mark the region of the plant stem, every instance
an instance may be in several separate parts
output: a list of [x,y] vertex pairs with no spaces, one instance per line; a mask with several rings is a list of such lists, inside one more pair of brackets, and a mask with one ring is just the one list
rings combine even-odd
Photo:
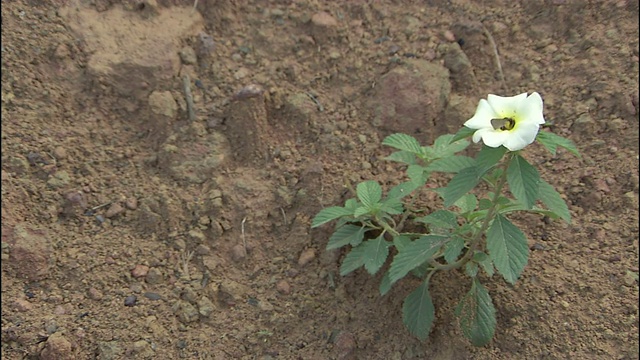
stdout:
[[503,172],[495,185],[493,197],[491,201],[491,205],[483,222],[480,229],[475,234],[470,241],[467,251],[458,261],[450,264],[442,265],[434,260],[429,263],[436,270],[452,270],[463,266],[471,259],[479,245],[481,244],[483,235],[484,235],[496,214],[498,206],[498,200],[507,181],[507,169],[513,157],[513,153],[508,153],[505,161],[501,165]]

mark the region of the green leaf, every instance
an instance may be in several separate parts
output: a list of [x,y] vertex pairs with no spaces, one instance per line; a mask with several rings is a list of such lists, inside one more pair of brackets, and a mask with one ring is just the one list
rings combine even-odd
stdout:
[[455,142],[470,137],[474,134],[476,130],[463,126],[450,140],[450,142]]
[[372,275],[376,273],[384,263],[389,253],[389,249],[390,243],[384,240],[384,236],[379,236],[378,238],[371,240],[364,241],[360,245],[353,247],[349,253],[345,256],[340,269],[340,273],[343,277],[362,266]]
[[473,262],[470,261],[465,264],[465,274],[470,277],[476,277],[478,273],[478,270],[479,268],[477,263]]
[[559,146],[564,148],[573,154],[580,158],[581,156],[574,143],[570,140],[548,131],[540,131],[538,134],[536,139],[546,148],[547,148],[552,155],[556,155],[557,147]]
[[336,219],[345,216],[353,216],[354,214],[353,210],[336,206],[324,208],[315,216],[312,222],[312,228],[314,228]]
[[453,177],[444,190],[444,195],[443,193],[445,207],[448,207],[454,204],[457,200],[475,187],[478,183],[482,175],[479,172],[477,167],[470,167],[462,170]]
[[435,318],[435,309],[428,289],[429,285],[425,280],[422,284],[406,297],[403,306],[403,321],[411,334],[424,341],[428,336]]
[[382,189],[380,185],[375,181],[370,180],[359,183],[357,186],[356,191],[358,198],[366,208],[372,209],[381,199],[382,197]]
[[407,235],[398,235],[393,238],[393,245],[396,247],[397,251],[401,251],[411,244],[412,242],[411,238]]
[[403,205],[399,198],[394,197],[390,197],[382,202],[380,208],[380,210],[386,213],[391,215],[395,215],[402,214],[404,210]]
[[484,145],[481,150],[476,157],[476,164],[477,162],[479,176],[482,176],[502,159],[507,150],[505,147],[501,146],[497,148],[492,148]]
[[542,179],[539,184],[539,197],[542,202],[548,209],[556,214],[565,221],[570,224],[571,222],[571,216],[568,208],[566,202],[562,198],[560,194],[551,185]]
[[466,294],[456,308],[456,314],[459,318],[461,328],[465,337],[469,339],[474,346],[485,346],[494,336],[497,322],[496,317],[496,312],[489,294],[479,281],[478,278],[474,278],[472,284],[470,291]]
[[392,147],[399,150],[406,151],[416,154],[421,153],[421,146],[418,141],[414,138],[408,135],[400,133],[396,133],[388,136],[383,140],[382,144]]
[[490,257],[485,253],[483,252],[476,252],[473,257],[473,260],[482,266],[485,271],[489,277],[492,277],[494,273],[494,269],[493,264]]
[[444,210],[437,210],[430,214],[420,218],[416,218],[415,221],[424,223],[439,228],[452,229],[458,226],[456,214],[450,211]]
[[426,181],[428,177],[428,173],[426,173],[426,169],[422,166],[418,165],[409,165],[407,169],[407,174],[411,181],[419,186],[423,186]]
[[450,142],[454,135],[448,134],[439,137],[435,140],[433,146],[424,147],[422,152],[424,156],[427,160],[432,160],[449,157],[460,151],[461,151],[468,147],[469,143],[467,140],[459,140],[454,142]]
[[459,208],[460,208],[460,212],[461,214],[465,214],[475,210],[478,204],[478,200],[474,194],[466,194],[457,200],[457,201],[453,204]]
[[372,275],[376,273],[382,266],[386,260],[388,256],[390,243],[384,240],[384,236],[382,235],[378,237],[378,238],[364,242],[361,246],[365,246],[364,266],[367,271]]
[[413,191],[418,188],[418,185],[412,181],[401,183],[395,186],[391,189],[387,195],[388,200],[392,198],[400,199],[408,195]]
[[330,238],[326,248],[326,250],[330,250],[339,248],[348,244],[351,244],[352,246],[356,246],[362,242],[365,233],[367,229],[365,227],[347,224],[337,229]]
[[457,237],[454,237],[444,245],[444,258],[446,262],[450,264],[455,262],[457,260],[465,246],[465,242],[463,238],[455,236]]
[[435,160],[429,164],[426,168],[427,171],[433,172],[435,171],[449,173],[456,173],[460,171],[465,168],[472,167],[476,165],[475,159],[465,156],[456,155],[448,157]]
[[366,215],[371,215],[371,214],[375,208],[376,207],[371,208],[363,206],[359,206],[361,207],[356,208],[354,212],[353,216],[357,218]]
[[393,153],[386,157],[385,158],[386,160],[399,162],[404,164],[411,165],[416,163],[416,157],[414,153],[407,151],[398,151]]
[[401,248],[397,247],[399,252],[395,255],[390,267],[389,271],[392,284],[403,277],[412,270],[432,258],[435,253],[441,248],[443,244],[447,241],[448,237],[435,235],[427,235],[422,237]]
[[531,165],[520,155],[516,155],[511,161],[507,170],[507,179],[511,193],[528,209],[531,209],[535,203],[538,197],[540,176],[537,170]]
[[528,261],[529,250],[527,240],[523,232],[501,215],[497,215],[487,233],[487,249],[492,260],[496,268],[502,275],[507,282],[514,284],[524,269]]
[[381,296],[385,295],[391,288],[392,286],[389,275],[389,274],[388,270],[384,275],[382,279],[380,284],[379,289]]

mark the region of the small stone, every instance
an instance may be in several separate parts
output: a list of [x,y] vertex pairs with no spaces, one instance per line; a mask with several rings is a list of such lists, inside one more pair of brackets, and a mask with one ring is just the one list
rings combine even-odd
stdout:
[[259,300],[258,303],[258,308],[262,311],[269,312],[274,310],[274,306],[272,304],[265,300]]
[[450,30],[446,30],[443,35],[444,39],[450,42],[455,42],[456,40],[455,34]]
[[347,359],[352,353],[355,350],[356,346],[355,336],[349,332],[341,332],[334,338],[334,349],[337,354],[337,359]]
[[124,207],[118,203],[113,203],[108,209],[105,214],[106,219],[107,218],[113,218],[119,215],[125,211]]
[[159,92],[161,91],[155,91],[149,95],[148,102],[152,112],[159,115],[164,115],[170,119],[174,119],[177,114],[178,106],[170,91]]
[[127,198],[125,202],[125,207],[130,210],[136,210],[138,206],[138,203],[137,198],[133,197],[129,198]]
[[205,241],[207,239],[206,238],[203,232],[197,229],[193,229],[188,232],[188,234],[189,238],[194,241],[197,242],[201,243]]
[[333,27],[338,25],[337,21],[333,16],[326,12],[322,11],[316,13],[312,16],[311,21],[314,25],[324,27]]
[[17,299],[14,303],[14,308],[18,311],[22,312],[26,312],[33,309],[33,304],[28,301],[29,300],[23,299]]
[[196,247],[195,252],[198,255],[209,255],[211,252],[211,250],[208,246],[201,244]]
[[66,149],[60,146],[58,146],[53,150],[53,154],[56,159],[59,160],[63,160],[67,158],[68,156]]
[[179,54],[182,61],[185,65],[195,65],[197,62],[197,56],[195,50],[190,47],[186,46],[181,49],[181,50]]
[[70,183],[71,179],[69,174],[65,171],[56,171],[47,181],[47,185],[48,185],[53,188],[61,188],[66,186]]
[[316,256],[315,249],[311,248],[308,248],[302,252],[298,260],[298,265],[300,266],[304,266],[306,265],[313,260]]
[[135,306],[137,299],[138,298],[134,295],[129,295],[131,296],[126,297],[124,301],[124,305],[128,307],[132,307]]
[[164,280],[162,272],[157,268],[154,267],[149,269],[147,275],[146,273],[145,281],[148,283],[153,285],[161,283]]
[[101,292],[95,288],[91,287],[88,291],[88,297],[93,300],[100,301],[98,300],[102,300],[103,296],[102,292]]
[[286,295],[290,294],[291,290],[291,287],[289,283],[285,280],[280,280],[276,285],[276,290],[280,293]]
[[197,303],[199,314],[205,317],[209,317],[214,310],[215,310],[215,306],[211,300],[207,297],[203,296]]
[[246,257],[247,253],[245,247],[241,244],[237,244],[232,248],[231,253],[232,260],[236,262],[242,261]]
[[70,359],[74,359],[75,358],[72,352],[72,345],[62,334],[58,333],[54,333],[49,336],[47,340],[44,348],[40,354],[40,359],[45,360]]
[[144,277],[148,274],[149,270],[149,267],[145,265],[139,265],[141,264],[137,265],[131,271],[131,275],[135,278],[139,278]]
[[199,313],[195,306],[190,303],[186,301],[178,301],[177,305],[175,306],[177,310],[176,309],[176,314],[178,318],[181,322],[185,324],[190,323],[196,321],[199,317]]
[[561,302],[561,306],[565,309],[567,309],[571,306],[570,305],[567,301],[562,300]]
[[64,44],[59,44],[55,50],[54,55],[55,59],[62,60],[67,59],[70,55],[70,51],[67,45],[63,43]]
[[152,292],[145,292],[143,295],[144,297],[153,301],[156,301],[162,299],[162,296],[156,293]]
[[237,80],[239,80],[244,78],[248,76],[250,72],[249,71],[247,68],[241,67],[243,68],[238,69],[234,74],[234,78]]

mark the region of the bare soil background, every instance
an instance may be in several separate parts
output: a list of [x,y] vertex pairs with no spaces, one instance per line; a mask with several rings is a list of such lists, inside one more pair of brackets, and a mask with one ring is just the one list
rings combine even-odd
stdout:
[[[318,1],[199,1],[169,0],[21,1],[2,2],[2,359],[638,359],[638,1]],[[338,273],[341,251],[325,252],[330,227],[309,231],[310,220],[320,208],[345,201],[345,184],[371,178],[391,185],[402,168],[381,159],[390,152],[378,144],[394,130],[409,133],[427,144],[440,134],[455,131],[473,114],[478,100],[489,93],[510,95],[537,90],[543,97],[550,130],[573,140],[584,156],[580,159],[562,150],[554,157],[535,144],[526,155],[567,200],[574,220],[571,225],[524,214],[513,219],[527,234],[531,248],[530,264],[515,287],[496,277],[487,281],[498,313],[498,331],[489,346],[475,349],[462,339],[451,305],[469,286],[458,273],[437,275],[433,286],[437,317],[433,332],[425,343],[410,337],[401,322],[401,302],[417,283],[405,279],[383,298],[377,293],[380,279],[359,271],[342,279]],[[195,112],[190,122],[183,81],[189,78]],[[506,91],[501,82],[496,51],[504,74]]]

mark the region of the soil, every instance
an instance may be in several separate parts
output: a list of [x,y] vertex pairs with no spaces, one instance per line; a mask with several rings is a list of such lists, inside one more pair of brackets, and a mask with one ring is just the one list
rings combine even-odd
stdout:
[[[174,0],[59,0],[47,2],[20,0],[2,2],[2,359],[526,359],[638,359],[638,1],[487,0],[417,1],[196,1]],[[345,183],[373,179],[388,185],[398,180],[400,167],[383,159],[390,151],[379,144],[386,134],[402,130],[427,144],[440,134],[457,130],[487,93],[511,95],[537,90],[543,97],[549,130],[573,140],[583,155],[580,159],[561,149],[553,156],[536,144],[528,148],[527,156],[567,201],[574,219],[570,225],[525,214],[512,218],[527,234],[531,248],[530,264],[514,287],[497,278],[485,279],[497,310],[498,330],[490,345],[476,349],[462,338],[452,307],[469,285],[459,273],[437,274],[432,288],[437,318],[431,335],[424,343],[410,336],[402,324],[401,301],[417,285],[414,279],[403,280],[385,297],[377,293],[381,275],[370,277],[363,269],[341,279],[338,272],[342,251],[325,252],[330,226],[310,230],[310,219],[323,207],[342,203],[347,195]]]

